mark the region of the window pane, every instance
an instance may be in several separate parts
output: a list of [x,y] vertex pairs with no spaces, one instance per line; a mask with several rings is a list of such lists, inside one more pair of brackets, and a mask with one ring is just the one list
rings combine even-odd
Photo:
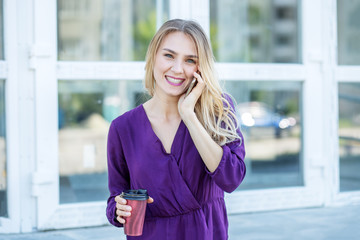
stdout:
[[340,1],[338,0],[337,4],[338,22],[338,63],[342,65],[360,65],[360,4],[360,0],[354,0]]
[[108,198],[107,178],[106,145],[108,130],[111,121],[118,116],[126,111],[131,109],[144,102],[148,98],[142,91],[142,81],[65,81],[59,80],[59,152],[60,186],[60,203],[65,203],[95,201],[104,201]]
[[[168,18],[168,0],[156,1],[158,0],[88,0],[58,0],[58,60],[101,61],[144,61],[147,47],[156,30],[156,21],[162,22]],[[163,9],[157,9],[156,2],[163,3],[158,5]],[[161,19],[157,19],[157,15],[161,16]]]
[[340,191],[347,191],[360,190],[360,114],[360,83],[339,83],[339,143],[340,165]]
[[300,23],[298,15],[300,5],[297,0],[248,0],[244,1],[232,0],[210,0],[210,37],[215,57],[218,61],[225,62],[253,62],[276,63],[296,63],[300,62],[300,46],[299,42],[300,36]]
[[302,117],[301,104],[301,83],[295,82],[284,83],[282,82],[258,82],[226,81],[226,88],[235,99],[237,103],[237,114],[240,121],[245,140],[247,175],[238,190],[294,186],[303,185],[302,156],[302,126],[301,121]]
[[6,163],[6,149],[5,120],[6,120],[5,113],[5,82],[4,80],[0,80],[0,216],[6,217],[7,215],[7,194]]

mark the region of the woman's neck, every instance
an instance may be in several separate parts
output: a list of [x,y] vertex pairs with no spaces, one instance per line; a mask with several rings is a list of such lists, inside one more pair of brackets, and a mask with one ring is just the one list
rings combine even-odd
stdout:
[[174,97],[162,96],[155,94],[149,101],[144,104],[148,111],[152,116],[156,116],[156,118],[161,118],[165,120],[170,120],[176,118],[176,119],[181,117],[178,111],[178,97]]

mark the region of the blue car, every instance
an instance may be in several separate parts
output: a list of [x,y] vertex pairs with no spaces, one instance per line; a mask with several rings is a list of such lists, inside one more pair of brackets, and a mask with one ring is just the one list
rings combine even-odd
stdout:
[[274,112],[264,103],[260,102],[245,102],[247,103],[242,103],[237,106],[237,110],[238,118],[243,130],[250,132],[250,128],[273,128],[275,131],[275,137],[281,137],[281,133],[283,130],[287,130],[291,128],[296,125],[296,119],[292,117],[288,117]]

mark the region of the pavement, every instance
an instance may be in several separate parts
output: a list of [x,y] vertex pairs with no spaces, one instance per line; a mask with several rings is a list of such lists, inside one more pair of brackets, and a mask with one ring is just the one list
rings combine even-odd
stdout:
[[[229,240],[298,240],[356,240],[360,239],[360,205],[349,205],[344,206],[298,209],[265,212],[247,213],[233,215],[229,215]],[[0,240],[99,240],[126,240],[123,230],[109,225],[99,227],[72,229],[30,233],[22,234],[7,234],[9,235],[0,234]]]

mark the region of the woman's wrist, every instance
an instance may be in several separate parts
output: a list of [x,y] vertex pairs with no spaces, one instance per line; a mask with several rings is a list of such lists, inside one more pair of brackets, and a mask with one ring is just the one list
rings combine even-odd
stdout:
[[191,111],[193,112],[186,112],[181,115],[181,117],[186,126],[190,125],[188,124],[193,124],[197,121],[198,121],[197,117],[195,113],[196,112]]

